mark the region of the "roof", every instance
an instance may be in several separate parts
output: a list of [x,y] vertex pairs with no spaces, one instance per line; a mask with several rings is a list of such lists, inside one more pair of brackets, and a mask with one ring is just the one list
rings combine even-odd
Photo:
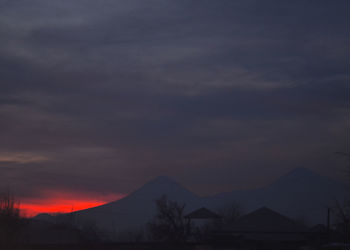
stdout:
[[196,210],[192,212],[185,216],[185,218],[194,219],[217,219],[222,217],[217,214],[204,207],[201,208]]
[[284,233],[307,232],[308,230],[306,227],[283,215],[268,208],[262,207],[240,218],[227,227],[227,231],[228,230],[232,232],[263,233]]

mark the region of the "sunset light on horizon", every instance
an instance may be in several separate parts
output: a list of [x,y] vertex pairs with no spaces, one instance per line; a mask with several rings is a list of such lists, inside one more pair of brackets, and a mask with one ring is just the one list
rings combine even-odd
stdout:
[[51,214],[62,213],[67,213],[90,208],[98,206],[114,201],[118,200],[126,196],[122,194],[101,194],[103,195],[84,193],[84,194],[75,192],[59,191],[49,191],[44,193],[41,197],[33,198],[28,198],[20,199],[20,209],[23,216],[28,217],[33,217],[41,213],[47,213]]

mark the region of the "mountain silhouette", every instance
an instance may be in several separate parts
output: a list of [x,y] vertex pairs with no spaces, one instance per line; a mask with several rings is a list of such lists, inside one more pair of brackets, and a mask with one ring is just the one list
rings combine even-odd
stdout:
[[327,208],[335,205],[336,200],[341,201],[345,198],[349,191],[343,184],[314,172],[306,168],[296,168],[265,187],[252,190],[235,191],[228,193],[220,194],[212,199],[216,201],[211,204],[224,204],[234,200],[243,207],[244,211],[252,211],[262,206],[266,206],[275,210],[292,218],[305,220],[305,222],[311,225],[326,222],[326,218]]
[[169,177],[164,176],[160,176],[147,183],[123,199],[92,208],[75,212],[76,215],[79,220],[86,220],[95,221],[99,227],[105,230],[116,234],[123,231],[130,230],[140,229],[154,217],[156,209],[155,201],[165,194],[169,200],[173,200],[186,205],[186,211],[196,208],[201,202],[201,198],[186,189]]
[[342,201],[348,193],[347,188],[342,184],[327,177],[318,174],[306,168],[296,168],[265,187],[251,190],[240,190],[224,193],[209,197],[200,197],[191,192],[169,177],[165,176],[157,177],[122,199],[100,206],[75,212],[77,220],[86,220],[95,221],[98,227],[103,230],[115,235],[119,232],[129,230],[142,229],[146,223],[152,219],[156,212],[155,201],[163,195],[167,196],[169,200],[174,200],[181,204],[186,204],[186,213],[191,212],[201,207],[205,206],[213,211],[217,211],[222,208],[235,202],[243,208],[243,212],[247,213],[264,206],[268,207],[291,218],[302,219],[311,225],[321,223],[325,223],[327,208],[334,205],[336,200]]

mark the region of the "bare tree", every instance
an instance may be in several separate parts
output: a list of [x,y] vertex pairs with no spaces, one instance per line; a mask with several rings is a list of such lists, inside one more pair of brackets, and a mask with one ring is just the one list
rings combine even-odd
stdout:
[[18,241],[20,231],[22,222],[20,215],[19,203],[15,199],[9,192],[0,194],[0,249],[8,249],[12,248]]
[[150,232],[152,240],[160,241],[179,242],[183,242],[187,241],[190,234],[191,228],[190,221],[184,218],[185,204],[181,205],[174,201],[169,201],[166,196],[162,196],[160,199],[156,200],[156,206],[157,212],[153,221],[147,225]]
[[[349,195],[346,200],[342,202],[336,201],[335,206],[333,209],[338,219],[337,228],[344,236],[346,240],[350,239],[350,195]],[[334,153],[343,157],[347,160],[348,165],[347,166],[346,172],[348,175],[348,180],[347,182],[349,190],[350,193],[350,154],[345,152],[336,152]]]
[[241,206],[237,203],[235,202],[231,202],[231,203],[219,209],[218,213],[222,218],[222,224],[226,225],[229,224],[230,224],[237,220],[242,214],[242,210]]

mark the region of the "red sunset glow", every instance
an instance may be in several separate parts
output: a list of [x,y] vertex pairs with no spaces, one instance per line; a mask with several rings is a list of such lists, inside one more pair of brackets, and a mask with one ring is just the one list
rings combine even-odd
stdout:
[[49,191],[44,193],[45,194],[38,198],[25,198],[20,200],[20,207],[22,212],[24,216],[29,217],[35,216],[40,213],[65,213],[85,209],[101,205],[113,201],[123,198],[124,195],[119,194],[115,194],[99,195],[95,194],[91,195],[83,193],[78,193],[63,191],[65,192],[53,191]]

